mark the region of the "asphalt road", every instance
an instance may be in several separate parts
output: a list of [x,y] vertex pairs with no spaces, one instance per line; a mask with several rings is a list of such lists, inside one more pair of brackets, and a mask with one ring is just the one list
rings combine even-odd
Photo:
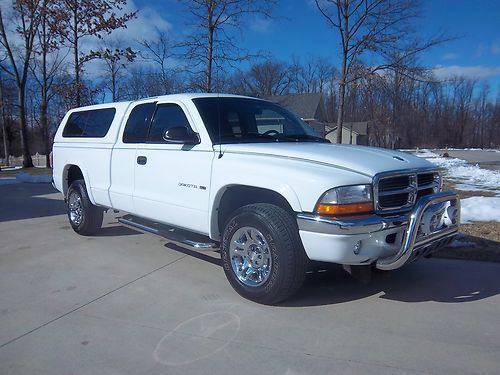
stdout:
[[142,233],[118,225],[114,216],[106,213],[105,228],[97,237],[80,237],[69,228],[60,196],[47,185],[14,184],[0,187],[0,374],[134,374],[413,374],[417,373],[452,374],[497,374],[500,361],[500,264],[431,259],[426,259],[389,274],[377,273],[368,286],[353,280],[339,268],[310,276],[305,286],[295,298],[280,306],[262,306],[242,299],[230,288],[219,265],[217,254],[187,251],[156,236]]

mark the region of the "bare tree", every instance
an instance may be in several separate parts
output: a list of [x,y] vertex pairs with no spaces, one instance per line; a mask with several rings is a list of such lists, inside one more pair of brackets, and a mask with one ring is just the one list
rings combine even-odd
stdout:
[[58,20],[53,8],[56,1],[42,0],[41,5],[42,9],[41,14],[40,26],[37,35],[37,45],[35,46],[34,57],[31,64],[31,72],[40,89],[40,127],[44,145],[44,152],[46,156],[46,165],[49,166],[50,147],[52,135],[50,129],[48,110],[49,103],[56,93],[53,89],[56,77],[60,75],[59,73],[65,57],[60,55],[60,46],[61,36],[51,32],[56,26]]
[[319,57],[314,60],[316,66],[317,76],[317,91],[321,93],[326,93],[329,88],[329,82],[336,77],[337,71],[333,65],[324,57]]
[[269,60],[262,63],[252,65],[249,71],[244,78],[243,82],[246,86],[249,93],[255,96],[264,97],[274,95],[281,95],[288,92],[290,85],[290,79],[288,67],[285,63],[276,61]]
[[[23,157],[23,167],[32,167],[33,165],[29,147],[26,112],[26,86],[28,78],[30,60],[31,60],[33,52],[35,40],[41,20],[42,12],[42,4],[41,0],[14,0],[12,10],[13,14],[10,20],[15,28],[15,33],[9,33],[8,29],[4,26],[4,17],[2,8],[0,6],[0,44],[4,49],[8,57],[9,64],[2,63],[0,67],[14,78],[17,87],[18,95],[19,117],[21,136],[21,145]],[[18,46],[12,41],[17,39],[15,34],[19,36],[21,41]]]
[[452,133],[454,136],[454,141],[455,145],[466,146],[464,137],[466,128],[469,127],[472,108],[472,99],[477,82],[474,80],[469,80],[462,77],[458,77],[453,80],[453,94],[456,101],[456,125],[458,129],[454,129]]
[[150,68],[136,64],[129,68],[125,88],[125,96],[130,100],[136,100],[141,98],[162,95],[163,93],[163,86],[157,72],[150,69]]
[[195,30],[182,45],[187,49],[186,54],[196,69],[202,68],[204,79],[204,83],[198,87],[206,92],[211,92],[213,88],[213,68],[216,64],[220,69],[224,63],[232,63],[241,61],[248,58],[250,54],[237,45],[234,32],[239,31],[249,17],[253,16],[270,17],[271,9],[276,0],[178,0],[184,3],[190,15],[190,25]]
[[119,87],[118,82],[122,76],[122,72],[126,66],[125,64],[128,63],[133,62],[138,54],[129,47],[125,48],[120,48],[121,43],[117,40],[112,42],[104,43],[103,48],[98,51],[90,51],[100,58],[105,64],[105,78],[107,87],[111,93],[113,102],[120,100],[121,96],[119,93]]
[[327,93],[330,81],[335,74],[335,70],[328,60],[322,57],[310,57],[303,64],[300,58],[293,56],[288,68],[290,79],[290,91],[297,93]]
[[303,72],[304,68],[301,61],[300,57],[293,55],[290,60],[288,68],[288,74],[290,82],[290,90],[295,93],[304,93]]
[[140,54],[141,57],[154,63],[159,70],[160,79],[163,87],[163,91],[162,94],[167,94],[172,93],[175,89],[176,81],[173,77],[177,74],[179,74],[179,69],[172,67],[172,61],[175,55],[174,48],[176,47],[166,32],[158,31],[158,36],[153,39],[155,40],[143,40],[139,43],[144,49]]
[[500,144],[500,87],[497,92],[497,96],[495,104],[490,107],[492,107],[491,111],[492,113],[490,122],[488,126],[488,135],[486,136],[487,142],[488,147],[494,147],[496,144],[497,148]]
[[403,65],[408,57],[413,56],[424,50],[445,40],[444,36],[438,36],[422,42],[415,38],[413,24],[419,14],[419,0],[315,0],[317,8],[331,26],[338,31],[341,41],[341,68],[339,84],[339,99],[337,115],[337,143],[342,143],[342,126],[343,122],[346,88],[352,82],[360,78],[360,76],[351,74],[351,67],[366,53],[370,53],[375,60],[373,65],[367,69],[366,73],[370,74],[383,69],[390,69],[395,66]]
[[4,152],[4,161],[5,165],[9,165],[9,156],[10,152],[9,143],[7,132],[7,121],[5,111],[5,105],[4,86],[4,82],[1,69],[0,71],[0,120],[2,123],[3,146]]
[[483,83],[480,90],[478,98],[475,101],[475,107],[476,121],[474,121],[472,131],[473,133],[471,138],[472,142],[471,146],[472,145],[480,145],[481,148],[484,148],[485,142],[485,128],[487,123],[491,118],[491,110],[490,112],[491,103],[489,103],[488,98],[490,92],[490,88],[487,83]]
[[136,17],[137,12],[122,13],[122,9],[126,4],[128,0],[61,0],[57,8],[58,21],[53,32],[59,33],[66,41],[72,50],[74,63],[74,77],[75,105],[80,107],[82,99],[83,89],[82,77],[83,67],[85,63],[93,59],[98,58],[98,54],[82,52],[81,42],[84,37],[95,37],[100,38],[116,29],[125,28],[128,21]]

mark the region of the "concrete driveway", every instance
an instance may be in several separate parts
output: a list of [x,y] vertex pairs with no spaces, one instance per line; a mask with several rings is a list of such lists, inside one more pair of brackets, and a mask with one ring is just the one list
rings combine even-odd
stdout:
[[368,373],[387,374],[444,373],[463,374],[498,373],[500,353],[500,264],[431,259],[421,261],[389,274],[377,273],[369,285],[360,284],[335,267],[327,272],[311,275],[301,292],[293,299],[278,307],[261,306],[243,299],[234,292],[226,281],[216,253],[198,253],[185,250],[156,236],[142,233],[118,225],[113,215],[105,214],[105,229],[96,237],[80,237],[70,229],[61,197],[47,185],[16,184],[0,187],[0,374],[260,374],[349,374]]

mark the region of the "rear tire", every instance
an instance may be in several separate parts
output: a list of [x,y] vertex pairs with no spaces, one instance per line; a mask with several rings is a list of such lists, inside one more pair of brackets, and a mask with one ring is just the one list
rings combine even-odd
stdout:
[[73,229],[77,233],[81,235],[90,235],[95,233],[101,228],[103,219],[103,209],[92,204],[88,196],[86,189],[85,182],[81,180],[75,180],[70,186],[67,194],[68,218]]
[[239,294],[248,299],[264,304],[275,304],[292,296],[302,286],[306,273],[308,261],[300,239],[296,222],[288,212],[277,206],[269,204],[252,204],[240,208],[236,210],[225,226],[221,246],[221,255],[223,267],[227,278],[231,285]]

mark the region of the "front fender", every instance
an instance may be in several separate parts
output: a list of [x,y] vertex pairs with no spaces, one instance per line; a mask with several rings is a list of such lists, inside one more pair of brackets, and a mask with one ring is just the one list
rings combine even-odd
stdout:
[[282,197],[295,212],[300,212],[302,211],[298,197],[294,190],[289,186],[285,184],[280,185],[278,184],[258,184],[250,185],[246,183],[233,183],[220,186],[216,189],[212,189],[213,195],[210,201],[212,203],[209,209],[209,216],[210,220],[209,225],[209,229],[210,237],[214,239],[218,239],[220,231],[219,224],[219,207],[225,192],[229,189],[235,187],[255,188],[276,193]]

